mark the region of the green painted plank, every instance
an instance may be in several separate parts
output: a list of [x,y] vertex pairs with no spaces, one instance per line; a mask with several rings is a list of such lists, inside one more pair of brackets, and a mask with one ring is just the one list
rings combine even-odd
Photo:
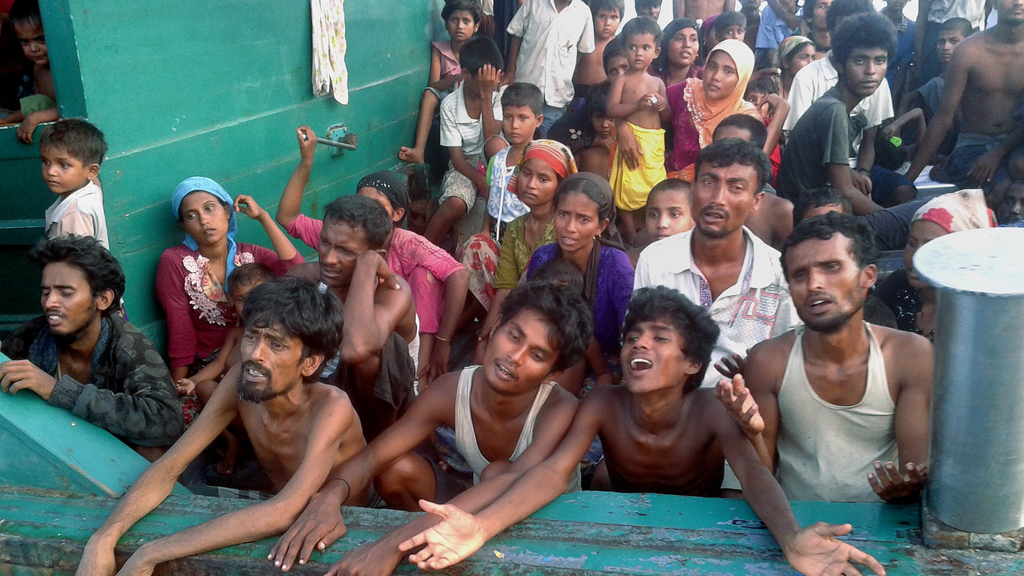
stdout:
[[[116,498],[124,493],[150,463],[107,431],[76,416],[67,410],[47,404],[41,397],[27,390],[15,394],[0,393],[0,463],[0,484],[27,486],[50,489],[77,490]],[[183,486],[175,485],[175,494],[189,494]],[[0,353],[0,364],[10,359]]]
[[[441,574],[509,575],[688,574],[792,574],[766,530],[730,524],[739,508],[698,529],[682,528],[669,514],[642,516],[628,512],[637,499],[631,495],[589,493],[558,499],[554,506],[502,533],[465,562]],[[72,569],[84,543],[110,512],[115,502],[86,495],[0,488],[0,564],[17,564],[35,568]],[[912,536],[903,535],[871,511],[868,516],[877,516],[881,531],[874,540],[850,539],[853,543],[879,558],[891,575],[988,574],[1021,573],[1024,569],[1024,556],[972,551],[939,551],[922,548]],[[192,526],[220,514],[252,504],[246,501],[175,495],[136,525],[119,543],[118,554],[122,559],[145,541]],[[295,574],[322,574],[327,566],[353,547],[376,540],[387,530],[407,521],[414,515],[398,511],[345,508],[349,533],[308,565],[293,568]],[[248,574],[271,573],[265,557],[275,539],[240,545],[169,564],[163,574]],[[699,516],[711,509],[705,499],[665,496],[650,499],[650,507],[665,508],[681,513],[680,517]],[[589,514],[580,508],[608,506],[620,510],[617,524],[578,521]],[[815,504],[823,515],[854,515],[858,505]],[[418,573],[414,566],[402,565],[397,573]],[[894,516],[906,520],[909,508],[901,508]],[[731,505],[726,503],[717,508],[727,512]]]

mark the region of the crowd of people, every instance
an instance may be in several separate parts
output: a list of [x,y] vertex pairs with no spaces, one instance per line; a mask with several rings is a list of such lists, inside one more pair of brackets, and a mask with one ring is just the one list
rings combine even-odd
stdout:
[[[300,159],[272,216],[249,195],[233,195],[208,177],[189,177],[170,194],[170,209],[185,237],[161,255],[154,283],[168,322],[164,355],[127,319],[124,272],[110,252],[99,172],[108,144],[90,122],[25,108],[7,117],[31,143],[38,123],[43,180],[57,196],[46,214],[46,235],[29,254],[42,270],[42,315],[3,340],[2,392],[27,390],[111,432],[152,462],[89,541],[78,574],[114,574],[116,541],[163,500],[192,461],[215,450],[215,475],[230,478],[244,458],[255,460],[268,480],[261,502],[140,547],[123,568],[125,574],[149,574],[160,562],[281,534],[268,559],[285,571],[344,536],[343,504],[429,512],[344,556],[331,574],[389,574],[406,556],[422,568],[442,568],[466,558],[493,536],[564,493],[582,489],[746,498],[795,568],[803,574],[839,573],[855,562],[883,575],[877,560],[839,539],[851,526],[797,524],[788,501],[909,502],[919,499],[927,474],[936,293],[914,269],[913,255],[925,242],[960,231],[1021,223],[1024,212],[1024,118],[1018,108],[1024,77],[1010,73],[1024,56],[1024,0],[996,0],[996,23],[987,29],[981,0],[922,0],[917,23],[903,15],[904,0],[890,0],[880,13],[866,0],[805,1],[768,0],[767,4],[677,0],[665,29],[656,22],[662,3],[636,0],[636,17],[624,22],[623,0],[519,0],[447,0],[441,15],[451,40],[434,43],[413,144],[397,153],[409,163],[448,153],[438,200],[422,235],[406,228],[412,205],[403,178],[388,170],[368,174],[313,216],[302,214],[302,195],[313,168],[317,135],[307,126],[295,130]],[[9,17],[33,70],[25,90],[52,92],[37,0],[16,0]],[[261,223],[272,249],[236,239],[239,213]],[[915,182],[927,166],[933,180],[955,184],[956,192],[921,198]],[[903,268],[879,271],[881,250],[903,251]],[[305,261],[292,238],[316,251],[316,261]],[[462,359],[453,355],[453,340],[468,342]]]

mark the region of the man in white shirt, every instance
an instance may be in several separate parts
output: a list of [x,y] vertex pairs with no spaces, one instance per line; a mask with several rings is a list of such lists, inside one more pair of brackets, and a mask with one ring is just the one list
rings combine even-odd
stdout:
[[522,82],[533,84],[540,88],[544,96],[543,122],[540,128],[540,136],[545,138],[549,129],[562,115],[575,94],[572,82],[579,53],[592,53],[595,49],[593,21],[590,9],[582,0],[525,0],[506,30],[511,36],[509,64],[503,83]]
[[[662,285],[676,289],[709,312],[720,328],[720,335],[712,353],[712,363],[734,355],[745,356],[748,349],[760,342],[788,331],[799,323],[779,261],[779,252],[767,245],[742,225],[749,213],[758,209],[763,198],[763,185],[772,177],[768,157],[755,144],[732,138],[716,141],[700,151],[695,164],[696,177],[692,193],[692,212],[696,226],[691,231],[675,235],[652,244],[641,253],[636,268],[634,289]],[[722,376],[715,370],[708,370],[701,384],[706,387],[714,387]]]

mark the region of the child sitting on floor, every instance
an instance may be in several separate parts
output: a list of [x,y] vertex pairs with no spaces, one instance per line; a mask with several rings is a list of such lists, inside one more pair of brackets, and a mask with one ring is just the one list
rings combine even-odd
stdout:
[[461,48],[477,31],[482,17],[481,4],[476,0],[447,0],[441,14],[444,23],[450,37],[450,41],[438,41],[432,43],[431,63],[428,86],[423,90],[416,132],[416,140],[413,148],[402,146],[398,155],[401,160],[413,163],[424,163],[424,153],[433,118],[439,104],[454,88],[461,81],[459,54]]
[[38,0],[19,0],[11,7],[9,18],[22,47],[25,57],[33,63],[33,73],[32,94],[20,100],[21,110],[0,119],[0,124],[22,123],[17,131],[17,138],[25,144],[31,144],[34,130],[40,123],[56,121],[59,117],[48,52],[40,14]]
[[[498,88],[503,60],[497,46],[489,38],[477,37],[465,43],[460,52],[462,83],[441,102],[441,145],[448,147],[451,157],[449,169],[442,179],[438,210],[433,215],[424,233],[425,237],[436,245],[442,245],[454,225],[473,210],[478,193],[486,198],[488,191],[483,160],[485,142],[500,132],[502,119],[501,96],[504,87]],[[457,238],[455,245],[459,245],[465,238]]]
[[641,15],[627,23],[621,32],[630,68],[626,73],[612,81],[607,104],[607,116],[626,120],[643,152],[636,167],[627,166],[619,150],[613,159],[610,179],[622,224],[620,230],[626,243],[633,245],[637,231],[637,212],[643,208],[652,187],[666,178],[665,163],[665,130],[661,128],[662,122],[670,119],[672,112],[668,104],[664,81],[648,73],[648,68],[660,52],[661,29],[655,20]]
[[[588,53],[580,53],[573,80],[575,94],[574,102],[582,102],[588,99],[591,91],[594,87],[607,79],[603,61],[604,51],[609,42],[615,37],[624,8],[623,0],[591,0],[590,6],[593,13],[595,44],[595,51]],[[575,109],[578,104],[574,104],[570,107]]]
[[107,149],[103,134],[98,128],[83,119],[63,119],[49,126],[42,133],[40,139],[40,153],[43,180],[52,192],[60,195],[45,212],[46,232],[48,239],[70,234],[94,237],[109,251],[109,246],[102,191],[96,183],[100,167]]

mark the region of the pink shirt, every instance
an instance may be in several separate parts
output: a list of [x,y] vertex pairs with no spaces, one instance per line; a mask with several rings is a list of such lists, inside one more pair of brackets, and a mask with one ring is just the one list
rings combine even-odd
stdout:
[[436,41],[431,44],[440,54],[440,79],[444,79],[461,73],[461,67],[458,59],[452,50],[450,41]]
[[[444,304],[444,283],[452,273],[464,269],[463,265],[446,252],[416,233],[400,228],[394,228],[387,256],[387,263],[392,272],[403,278],[409,283],[419,319],[421,332],[433,334],[437,332]],[[285,228],[289,235],[316,249],[319,243],[323,222],[300,214],[297,219]]]
[[[220,289],[216,290],[218,298],[213,300],[203,288],[210,283],[207,268],[207,260],[195,251],[182,244],[167,249],[161,254],[156,277],[156,289],[158,298],[167,315],[168,343],[168,353],[171,368],[190,365],[196,357],[206,358],[221,347],[228,333],[237,323],[237,316],[233,306]],[[268,266],[277,277],[283,275],[294,265],[305,261],[301,255],[289,260],[281,260],[274,251],[257,245],[238,242],[236,253],[236,265],[255,262]]]

